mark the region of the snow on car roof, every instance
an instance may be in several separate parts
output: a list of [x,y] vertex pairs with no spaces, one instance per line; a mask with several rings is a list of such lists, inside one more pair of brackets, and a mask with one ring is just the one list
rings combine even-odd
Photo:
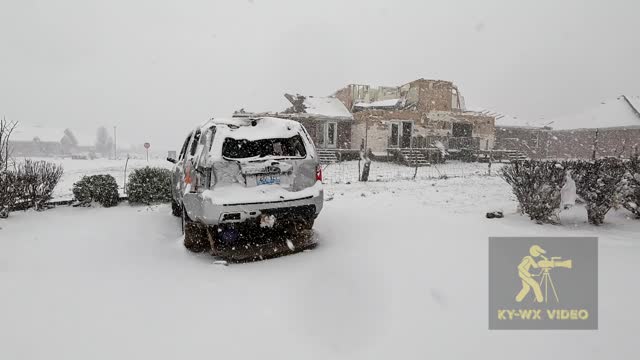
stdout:
[[[216,124],[221,125],[230,125],[227,129],[222,130],[225,136],[235,139],[245,139],[251,141],[262,139],[277,138],[289,138],[299,134],[301,128],[298,122],[291,120],[272,117],[261,117],[259,118],[244,118],[222,119],[213,119],[205,124],[206,127]],[[256,125],[251,125],[254,120]]]

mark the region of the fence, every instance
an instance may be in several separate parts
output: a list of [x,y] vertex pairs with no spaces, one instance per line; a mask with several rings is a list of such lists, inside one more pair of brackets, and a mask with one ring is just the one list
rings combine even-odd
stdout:
[[[434,164],[430,166],[418,167],[411,167],[389,162],[378,162],[372,161],[370,169],[368,181],[379,181],[414,180],[435,179],[449,177],[484,176],[497,176],[499,168],[505,164],[493,163],[490,168],[489,163],[472,163],[456,161],[449,161],[443,164]],[[361,172],[364,165],[364,161],[344,161],[323,166],[323,183],[328,184],[336,184],[359,181]]]

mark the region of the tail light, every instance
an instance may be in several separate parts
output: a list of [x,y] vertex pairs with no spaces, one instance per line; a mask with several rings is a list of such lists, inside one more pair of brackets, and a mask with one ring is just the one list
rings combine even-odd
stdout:
[[187,164],[186,168],[185,169],[185,174],[184,181],[185,185],[190,185],[192,184],[191,173],[191,164]]
[[316,181],[321,181],[323,180],[322,169],[321,165],[317,165],[316,172]]
[[191,193],[197,192],[201,186],[201,175],[197,171],[193,171],[192,165],[188,164],[185,169],[185,173],[184,182],[187,187]]

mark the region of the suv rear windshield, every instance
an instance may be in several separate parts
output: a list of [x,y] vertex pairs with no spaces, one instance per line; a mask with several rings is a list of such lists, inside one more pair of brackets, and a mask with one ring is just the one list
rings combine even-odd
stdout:
[[252,141],[241,139],[225,138],[222,149],[222,155],[227,158],[235,158],[233,159],[273,156],[280,157],[306,157],[306,150],[304,144],[300,135],[296,135],[290,138],[285,138],[263,139]]

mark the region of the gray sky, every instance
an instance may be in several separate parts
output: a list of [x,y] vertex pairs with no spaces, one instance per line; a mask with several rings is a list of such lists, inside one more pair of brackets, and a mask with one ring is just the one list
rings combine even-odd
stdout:
[[214,115],[225,115],[242,107],[248,110],[282,110],[287,104],[283,92],[326,95],[349,83],[400,85],[420,77],[452,80],[459,86],[469,106],[487,108],[507,114],[533,118],[576,112],[622,94],[640,95],[639,1],[631,0],[446,1],[406,0],[291,0],[113,1],[63,0],[52,1],[2,0],[0,4],[0,115],[26,124],[91,128],[118,125],[120,137],[138,145],[150,140],[156,150],[179,146],[188,129]]

